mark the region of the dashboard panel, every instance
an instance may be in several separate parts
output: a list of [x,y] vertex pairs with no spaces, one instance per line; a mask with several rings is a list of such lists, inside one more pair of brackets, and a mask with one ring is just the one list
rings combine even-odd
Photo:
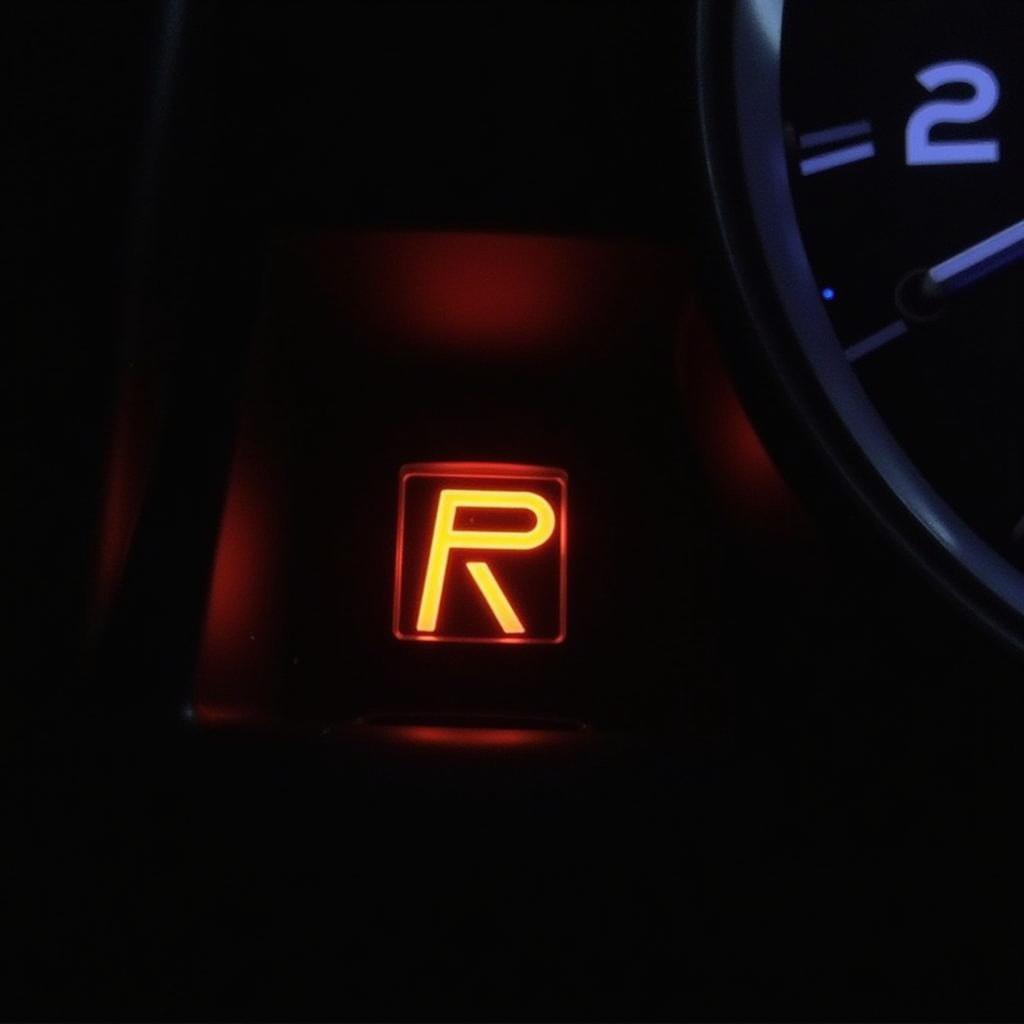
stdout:
[[1012,204],[1018,3],[717,1],[701,3],[52,4],[21,12],[19,75],[16,367],[21,529],[10,585],[22,618],[7,733],[9,1005],[15,1016],[532,1019],[1012,1017],[1020,1010],[1016,819],[1020,698],[1018,223]]

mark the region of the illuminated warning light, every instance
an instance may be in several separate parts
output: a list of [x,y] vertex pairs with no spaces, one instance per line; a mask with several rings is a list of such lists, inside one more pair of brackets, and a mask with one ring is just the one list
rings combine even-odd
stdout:
[[468,463],[429,463],[401,467],[399,483],[399,506],[393,629],[398,639],[453,642],[560,643],[565,635],[567,477],[561,470],[517,465]]

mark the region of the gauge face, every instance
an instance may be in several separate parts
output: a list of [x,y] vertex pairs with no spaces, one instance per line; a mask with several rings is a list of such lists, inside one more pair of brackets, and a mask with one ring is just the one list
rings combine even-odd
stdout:
[[884,492],[881,512],[972,602],[1018,629],[1024,612],[1024,258],[1024,208],[1020,187],[1024,150],[1019,114],[1024,98],[1024,3],[919,0],[895,3],[752,1],[737,4],[733,21],[735,121],[740,130],[739,155],[764,275],[771,280],[784,325],[775,346],[795,352],[827,407],[836,435],[852,441],[863,466],[860,489]]

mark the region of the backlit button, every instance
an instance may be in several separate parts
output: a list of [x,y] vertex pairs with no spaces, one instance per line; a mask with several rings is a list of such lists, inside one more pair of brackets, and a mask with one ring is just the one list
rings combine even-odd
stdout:
[[562,470],[518,465],[466,463],[432,463],[404,466],[400,472],[394,620],[394,634],[401,640],[463,641],[511,643],[559,643],[565,635],[567,477]]

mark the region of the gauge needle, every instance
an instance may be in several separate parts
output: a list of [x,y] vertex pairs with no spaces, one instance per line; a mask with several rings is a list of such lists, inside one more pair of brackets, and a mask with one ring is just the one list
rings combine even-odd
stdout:
[[935,295],[948,294],[984,277],[998,269],[1024,256],[1024,220],[1020,220],[980,241],[930,268],[926,271],[923,284],[926,291]]

